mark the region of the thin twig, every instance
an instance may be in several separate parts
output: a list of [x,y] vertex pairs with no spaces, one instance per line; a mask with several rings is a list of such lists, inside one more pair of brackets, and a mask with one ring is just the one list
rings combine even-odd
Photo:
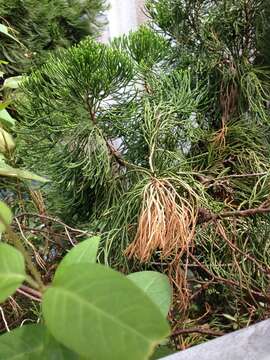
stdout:
[[9,332],[10,332],[10,330],[7,322],[5,316],[4,312],[2,307],[0,305],[0,310],[1,314],[5,327],[6,331]]
[[197,224],[200,224],[205,223],[211,221],[215,221],[219,219],[233,217],[246,217],[253,216],[259,214],[265,214],[270,213],[270,208],[266,208],[258,207],[256,208],[252,208],[244,210],[227,211],[216,214],[213,213],[208,210],[203,208],[199,209],[199,215],[197,220]]
[[96,117],[95,111],[93,111],[93,106],[94,105],[89,102],[88,94],[86,100],[86,101],[90,117],[91,123],[92,121],[93,126],[97,128],[101,136],[105,142],[108,150],[110,154],[120,166],[133,168],[139,171],[146,172],[149,176],[149,172],[144,168],[140,166],[130,163],[124,159],[121,155],[114,147],[106,137],[98,126],[97,122]]
[[[208,274],[212,278],[210,281],[214,280],[220,283],[222,283],[228,286],[232,286],[238,288],[240,288],[240,284],[234,280],[228,279],[223,278],[214,274],[202,263],[191,253],[189,255],[198,266]],[[259,300],[264,302],[270,304],[270,297],[265,295],[258,291],[250,289],[248,289],[244,286],[242,286],[243,289],[247,291],[252,293],[252,297]]]
[[41,298],[42,297],[42,293],[25,285],[21,285],[20,288],[21,290],[30,294],[38,298]]
[[68,231],[67,227],[65,227],[65,231],[68,238],[73,247],[76,245],[73,241]]
[[46,266],[45,263],[41,257],[32,243],[28,240],[24,234],[24,233],[20,224],[20,223],[16,217],[15,220],[17,224],[20,231],[22,237],[28,246],[30,246],[34,253],[35,258],[38,265],[44,270],[46,270]]
[[257,173],[253,173],[237,174],[233,174],[215,178],[209,177],[208,176],[201,173],[193,173],[193,175],[199,179],[203,184],[209,184],[211,183],[212,185],[216,183],[231,179],[254,177],[258,177],[263,176],[270,174],[269,172],[259,172]]
[[217,218],[238,217],[247,217],[252,216],[257,214],[261,214],[270,213],[270,208],[252,208],[250,209],[234,211],[229,211],[221,213],[217,215]]
[[255,173],[239,174],[235,174],[229,175],[214,179],[214,181],[221,181],[226,180],[232,178],[240,178],[253,177],[257,177],[264,176],[268,174],[270,175],[269,172],[261,172],[259,173]]
[[115,160],[120,166],[128,168],[133,168],[137,170],[145,173],[148,175],[150,174],[148,170],[148,169],[145,168],[138,165],[137,165],[130,163],[124,159],[121,155],[114,147],[109,141],[104,138],[105,141],[107,146],[110,153],[114,158]]
[[25,323],[26,322],[28,321],[32,323],[36,323],[36,321],[35,320],[26,318],[27,319],[25,319],[21,322],[20,327],[22,327]]
[[15,312],[17,317],[19,316],[18,308],[21,312],[22,310],[22,308],[14,298],[13,296],[9,296],[9,300],[12,308],[14,312]]
[[23,216],[34,217],[38,217],[42,219],[50,220],[50,221],[58,223],[64,227],[65,228],[67,228],[72,231],[80,233],[86,235],[88,234],[88,232],[73,228],[69,226],[62,221],[56,218],[50,216],[39,214],[33,213],[29,213],[25,212],[25,213],[20,214],[16,216],[16,218],[25,217]]
[[197,333],[214,336],[223,336],[224,334],[223,332],[217,331],[209,330],[202,328],[188,328],[186,329],[178,329],[172,333],[171,337],[193,333]]
[[38,298],[24,291],[19,288],[16,290],[16,291],[21,294],[32,300],[39,302],[41,302],[41,298]]
[[232,243],[224,231],[222,231],[222,230],[219,224],[218,223],[217,229],[218,227],[219,233],[222,237],[228,244],[231,249],[238,252],[246,258],[253,262],[257,266],[260,271],[266,274],[270,274],[270,268],[264,269],[262,265],[254,258],[249,254],[243,251],[236,245]]

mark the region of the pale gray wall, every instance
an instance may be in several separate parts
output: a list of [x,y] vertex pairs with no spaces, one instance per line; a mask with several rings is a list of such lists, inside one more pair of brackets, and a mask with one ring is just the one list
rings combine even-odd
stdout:
[[101,37],[101,42],[106,42],[113,38],[129,32],[129,31],[136,30],[138,26],[147,20],[147,19],[143,11],[145,0],[108,0],[109,5],[110,3],[110,8],[106,15],[108,20],[108,25],[106,29]]
[[140,24],[145,23],[143,22],[147,21],[147,16],[145,14],[144,8],[145,0],[135,0],[136,4],[137,18],[137,23]]

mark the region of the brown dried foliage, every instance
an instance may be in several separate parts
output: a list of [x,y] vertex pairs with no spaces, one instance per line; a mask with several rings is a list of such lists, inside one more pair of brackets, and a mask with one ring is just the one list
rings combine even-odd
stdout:
[[139,218],[137,233],[133,242],[128,247],[124,253],[129,257],[135,257],[141,262],[148,262],[155,251],[160,251],[160,256],[162,259],[174,256],[178,256],[188,248],[193,238],[196,222],[196,215],[194,212],[194,207],[190,205],[188,201],[181,197],[177,192],[172,184],[166,179],[161,180],[154,178],[145,186],[141,211]]

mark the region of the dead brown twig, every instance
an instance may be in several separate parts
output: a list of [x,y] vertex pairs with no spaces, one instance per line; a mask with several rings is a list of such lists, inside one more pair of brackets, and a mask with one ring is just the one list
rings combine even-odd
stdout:
[[17,219],[27,216],[28,217],[37,217],[41,219],[48,220],[57,223],[61,225],[65,228],[75,232],[79,233],[83,235],[87,235],[88,233],[87,231],[83,231],[69,226],[62,221],[56,218],[50,216],[34,213],[22,213],[16,216]]
[[200,224],[221,219],[233,217],[248,217],[253,216],[259,214],[265,214],[270,213],[270,208],[256,207],[258,208],[252,208],[244,210],[227,211],[216,214],[213,213],[206,209],[202,208],[200,208],[198,213],[197,224]]
[[202,334],[209,335],[217,337],[218,336],[223,336],[224,334],[224,333],[219,331],[215,331],[208,329],[201,328],[197,327],[199,328],[192,328],[182,329],[178,329],[171,334],[171,337],[193,333],[197,333]]
[[227,175],[220,177],[216,177],[216,178],[209,176],[201,174],[197,174],[195,175],[199,180],[202,184],[213,184],[218,183],[232,179],[239,179],[248,178],[266,176],[268,173],[270,176],[269,172],[260,172],[256,173],[252,173],[236,174]]
[[32,300],[36,301],[41,302],[42,294],[40,292],[29,287],[24,285],[21,285],[16,291],[21,294],[27,297]]

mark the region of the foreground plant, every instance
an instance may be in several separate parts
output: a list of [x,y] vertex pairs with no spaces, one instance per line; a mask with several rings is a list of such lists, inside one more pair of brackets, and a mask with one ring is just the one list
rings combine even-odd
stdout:
[[[23,254],[12,246],[5,243],[0,243],[0,303],[10,296],[25,282],[37,288],[31,291],[40,297],[43,322],[35,325],[26,325],[10,332],[0,337],[0,347],[1,359],[6,360],[20,356],[24,358],[39,359],[61,358],[66,359],[123,359],[127,356],[131,359],[147,359],[159,342],[169,335],[169,327],[166,320],[171,302],[171,290],[166,276],[153,272],[140,272],[125,276],[107,267],[96,263],[96,256],[99,244],[99,237],[92,237],[73,248],[64,258],[60,264],[50,285],[45,287],[37,273],[28,268],[34,277],[29,276],[25,268]],[[28,256],[20,245],[20,241],[10,229],[11,215],[10,211],[4,204],[0,202],[1,231],[7,229],[7,238],[15,244],[25,254],[28,266]]]
[[[9,107],[14,101],[15,96],[14,93],[22,80],[22,76],[12,77],[6,77],[6,74],[8,62],[6,59],[0,59],[0,78],[3,83],[0,89],[1,102],[0,103],[0,180],[0,186],[5,190],[15,177],[15,182],[18,180],[33,180],[42,182],[46,182],[47,180],[35,174],[23,169],[16,168],[13,166],[14,158],[15,141],[12,135],[14,132],[16,125],[16,119],[12,117],[9,111]],[[18,44],[20,46],[22,45],[18,39],[12,35],[12,29],[0,23],[0,35],[14,43]]]

